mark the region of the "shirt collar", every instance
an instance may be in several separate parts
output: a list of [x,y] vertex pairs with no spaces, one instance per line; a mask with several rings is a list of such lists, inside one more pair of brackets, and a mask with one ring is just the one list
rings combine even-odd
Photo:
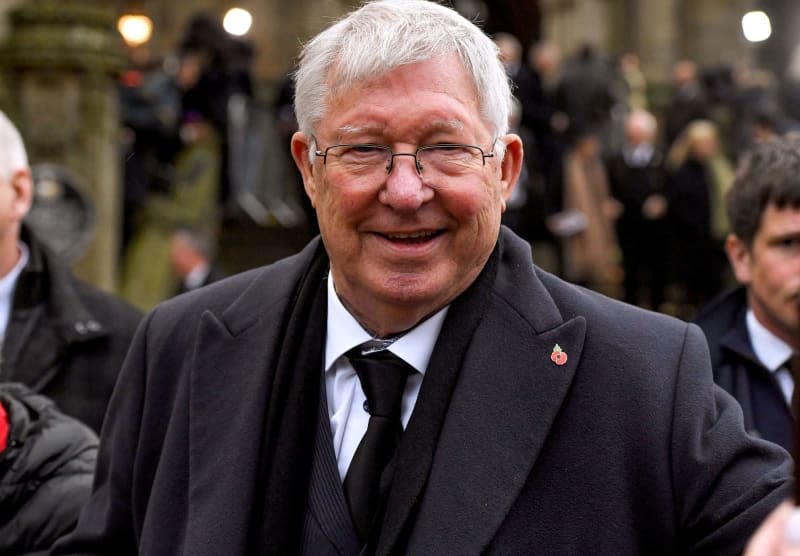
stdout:
[[748,309],[746,315],[746,323],[753,350],[756,356],[766,368],[772,372],[776,372],[792,356],[793,352],[792,348],[785,342],[776,336],[760,323],[755,316],[752,310]]
[[[332,276],[329,272],[327,287],[327,302],[328,306],[325,357],[325,371],[331,371],[337,359],[351,349],[373,338],[346,309],[335,291]],[[388,349],[424,375],[449,306],[447,306],[416,326],[393,343]]]

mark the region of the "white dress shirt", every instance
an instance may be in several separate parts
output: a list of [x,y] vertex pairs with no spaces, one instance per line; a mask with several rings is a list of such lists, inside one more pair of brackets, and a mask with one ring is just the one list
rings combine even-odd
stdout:
[[[364,408],[366,399],[355,371],[344,354],[352,348],[373,338],[344,307],[334,289],[333,278],[329,273],[327,293],[327,325],[324,366],[329,418],[339,473],[343,481],[357,447],[368,426],[369,415]],[[406,427],[413,411],[425,372],[447,311],[445,307],[391,344],[388,350],[419,371],[408,378],[403,396],[401,412],[402,426]]]
[[787,403],[791,404],[794,386],[793,380],[790,370],[783,366],[787,359],[791,357],[793,353],[792,347],[776,336],[762,325],[756,318],[752,310],[748,309],[746,316],[746,323],[753,351],[764,367],[774,374],[780,386]]
[[0,347],[3,341],[10,318],[13,300],[13,295],[19,275],[27,264],[29,259],[29,252],[28,247],[21,241],[18,245],[20,256],[15,266],[4,276],[0,280]]

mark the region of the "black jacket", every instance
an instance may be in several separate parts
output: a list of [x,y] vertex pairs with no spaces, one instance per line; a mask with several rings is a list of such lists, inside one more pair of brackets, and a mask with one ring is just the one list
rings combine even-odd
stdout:
[[64,412],[78,418],[99,433],[107,403],[136,327],[142,314],[126,303],[75,278],[66,266],[28,231],[23,229],[22,239],[30,249],[30,259],[20,275],[14,293],[12,311],[2,348],[2,366],[0,370],[0,381],[23,383],[36,392],[51,398]]
[[47,550],[59,536],[71,530],[77,521],[80,510],[89,497],[98,448],[98,437],[86,426],[60,412],[49,399],[35,394],[21,384],[1,383],[0,388],[0,402],[8,413],[9,429],[7,448],[0,453],[0,555],[13,556]]
[[696,322],[703,330],[708,340],[715,380],[719,385],[737,399],[743,410],[745,426],[748,431],[780,445],[790,451],[792,444],[792,415],[775,376],[760,363],[752,348],[746,324],[747,301],[745,287],[739,287],[716,298],[696,317]]

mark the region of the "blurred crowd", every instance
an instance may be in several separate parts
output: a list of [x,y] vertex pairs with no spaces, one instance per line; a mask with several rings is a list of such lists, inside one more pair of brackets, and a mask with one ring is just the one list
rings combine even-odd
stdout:
[[[524,140],[527,163],[503,222],[531,243],[537,264],[572,281],[640,306],[688,318],[731,282],[721,244],[727,232],[722,201],[738,158],[756,141],[794,129],[800,108],[800,89],[790,80],[783,84],[765,72],[729,67],[700,68],[691,60],[680,60],[663,82],[650,87],[634,52],[612,57],[588,44],[566,54],[553,42],[536,42],[527,52],[513,34],[497,33],[494,38],[518,99],[509,124]],[[176,261],[190,242],[202,263],[204,276],[223,275],[213,265],[222,227],[239,217],[280,228],[301,227],[314,235],[315,218],[290,159],[289,139],[295,130],[292,81],[289,74],[267,95],[256,93],[249,68],[255,53],[248,44],[227,34],[213,18],[198,14],[192,19],[175,51],[162,59],[135,53],[120,85],[125,133],[125,194],[122,296],[143,310],[185,288],[187,272]],[[178,231],[192,242],[172,240]]]
[[797,129],[798,95],[792,81],[783,84],[766,72],[730,67],[698,67],[692,60],[679,60],[664,83],[649,85],[635,53],[612,57],[587,44],[566,55],[553,43],[539,42],[525,53],[517,37],[500,32],[494,36],[515,89],[519,111],[513,124],[525,142],[527,167],[511,210],[504,215],[505,223],[532,243],[536,263],[570,280],[634,304],[689,319],[714,296],[732,284],[722,245],[728,232],[723,199],[732,182],[737,161],[756,142]]

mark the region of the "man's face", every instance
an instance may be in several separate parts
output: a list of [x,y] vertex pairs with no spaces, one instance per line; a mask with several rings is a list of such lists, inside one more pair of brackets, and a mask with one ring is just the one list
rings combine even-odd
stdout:
[[726,246],[737,279],[748,287],[748,303],[758,321],[776,335],[792,345],[797,346],[798,324],[798,312],[797,305],[800,298],[800,210],[789,206],[779,209],[770,203],[762,215],[760,226],[749,249],[735,236],[729,237]]
[[14,267],[19,257],[18,242],[21,221],[30,209],[32,197],[32,183],[29,169],[20,169],[12,172],[10,178],[5,172],[0,172],[0,276],[4,276]]
[[[499,138],[508,145],[505,159],[487,158],[472,170],[452,177],[434,179],[424,171],[420,177],[410,156],[395,157],[390,175],[385,170],[367,175],[338,173],[318,156],[312,165],[307,158],[311,139],[299,131],[292,140],[292,153],[303,175],[305,187],[318,216],[321,234],[329,255],[337,293],[351,312],[373,333],[382,336],[408,328],[453,300],[475,280],[495,245],[499,229],[501,213],[517,179],[522,157],[521,141],[514,134]],[[336,144],[369,143],[390,146],[395,153],[413,153],[418,146],[459,142],[479,146],[485,153],[492,152],[492,129],[480,116],[476,90],[454,55],[403,66],[376,78],[365,81],[329,100],[326,115],[316,128],[316,147],[319,151]]]

